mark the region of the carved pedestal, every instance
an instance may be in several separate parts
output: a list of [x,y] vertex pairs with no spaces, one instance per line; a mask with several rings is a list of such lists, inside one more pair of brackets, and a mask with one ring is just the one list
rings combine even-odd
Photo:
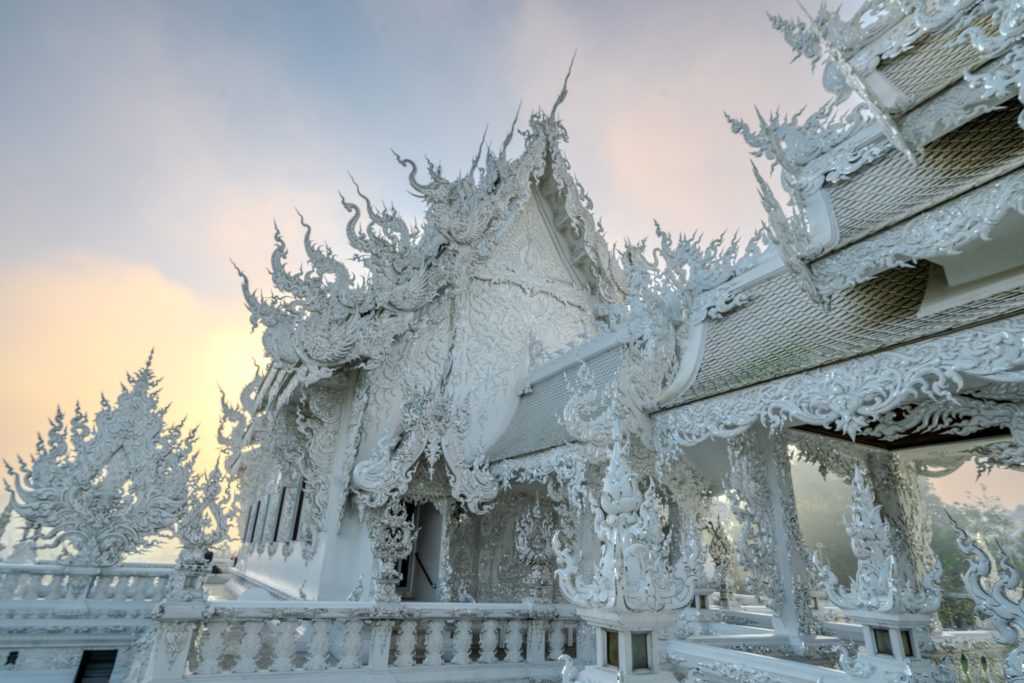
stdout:
[[864,633],[864,652],[857,657],[856,669],[874,677],[887,680],[889,675],[895,676],[912,672],[916,680],[936,680],[938,672],[936,665],[931,659],[932,645],[930,635],[931,614],[901,613],[897,614],[874,611],[849,611],[845,614],[854,622],[862,625]]
[[672,672],[662,670],[661,664],[664,660],[664,641],[669,637],[679,615],[679,609],[655,612],[617,613],[606,609],[579,609],[579,616],[584,622],[593,627],[596,634],[597,660],[595,664],[585,667],[579,676],[579,683],[675,683],[676,679]]

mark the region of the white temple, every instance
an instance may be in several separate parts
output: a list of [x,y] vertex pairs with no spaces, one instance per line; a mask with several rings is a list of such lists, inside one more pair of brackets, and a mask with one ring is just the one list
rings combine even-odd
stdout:
[[[1007,0],[871,0],[847,21],[826,7],[800,20],[771,19],[797,54],[816,64],[833,99],[815,114],[728,121],[781,182],[780,193],[753,167],[767,218],[751,243],[675,238],[658,227],[655,242],[610,249],[561,148],[568,136],[554,106],[529,117],[522,155],[508,157],[515,123],[496,152],[480,146],[467,174],[449,180],[437,166],[397,157],[426,210],[419,226],[363,197],[342,203],[351,216],[346,233],[360,266],[357,277],[305,223],[305,266],[293,272],[280,234],[271,258],[274,291],[255,293],[242,273],[243,293],[269,359],[235,403],[224,400],[223,469],[198,473],[187,428],[166,423],[149,363],[94,417],[56,415],[35,456],[8,470],[12,498],[0,525],[20,524],[20,541],[0,557],[0,681],[514,681],[645,682],[1024,681],[1024,617],[1018,568],[992,559],[984,539],[962,536],[961,549],[972,556],[963,591],[977,602],[978,629],[951,631],[936,618],[942,591],[918,484],[973,459],[981,469],[1024,467],[1024,4]],[[852,484],[846,527],[858,566],[847,586],[802,539],[789,464],[797,456]],[[182,545],[176,565],[133,564],[124,558],[169,535]],[[711,509],[724,495],[740,528],[736,539],[726,536]],[[236,558],[210,558],[236,532]],[[733,563],[747,576],[745,586],[725,580]]]

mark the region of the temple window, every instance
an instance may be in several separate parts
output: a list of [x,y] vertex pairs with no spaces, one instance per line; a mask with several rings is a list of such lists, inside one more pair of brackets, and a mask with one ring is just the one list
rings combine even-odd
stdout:
[[635,632],[631,634],[632,656],[632,671],[647,670],[651,668],[649,658],[650,632]]
[[889,631],[886,629],[882,629],[874,628],[873,632],[875,643],[875,648],[877,653],[883,655],[893,655],[893,651]]
[[619,632],[606,630],[605,633],[606,642],[605,653],[605,665],[617,668],[619,665]]
[[301,526],[301,518],[304,502],[306,490],[306,484],[305,479],[302,478],[298,492],[298,499],[297,501],[293,519],[294,519],[291,534],[291,540],[294,541],[298,540]]

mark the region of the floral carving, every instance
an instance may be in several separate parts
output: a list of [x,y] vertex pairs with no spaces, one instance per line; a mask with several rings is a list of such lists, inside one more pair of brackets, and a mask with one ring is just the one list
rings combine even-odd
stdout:
[[[547,539],[553,536],[556,526],[552,514],[542,512],[539,499],[516,523],[514,533],[514,546],[517,558],[531,567],[525,581],[533,599],[540,601],[549,593],[550,580],[549,567],[555,556]],[[539,538],[541,545],[536,543]]]
[[205,599],[205,592],[202,586],[202,578],[209,570],[210,562],[206,554],[229,539],[230,523],[237,515],[234,498],[229,487],[223,479],[223,473],[219,462],[206,474],[195,478],[190,482],[188,500],[176,527],[175,534],[182,546],[177,562],[175,581],[171,594],[175,599]]
[[1024,317],[1013,318],[909,345],[762,384],[661,412],[658,416],[656,431],[663,445],[658,456],[666,462],[677,456],[680,448],[695,445],[708,439],[736,436],[757,422],[777,431],[788,423],[797,422],[833,428],[853,438],[882,416],[907,403],[926,398],[938,401],[951,399],[962,388],[966,377],[987,377],[1024,368]]
[[383,602],[397,602],[399,597],[395,589],[402,576],[397,567],[399,561],[409,556],[412,551],[419,530],[407,515],[406,506],[400,498],[394,497],[377,514],[378,518],[370,527],[369,531],[371,548],[375,559],[374,590],[376,600]]
[[818,260],[810,269],[818,291],[827,296],[869,280],[878,273],[894,268],[911,266],[923,259],[959,253],[974,241],[990,239],[992,228],[1010,211],[1024,214],[1024,172],[1015,172],[995,182],[986,185],[948,203],[869,239]]

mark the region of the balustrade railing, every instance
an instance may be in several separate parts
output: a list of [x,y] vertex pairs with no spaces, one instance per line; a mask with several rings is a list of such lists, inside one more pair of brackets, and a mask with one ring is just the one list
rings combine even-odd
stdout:
[[[261,672],[307,672],[375,670],[395,671],[431,667],[519,667],[541,666],[547,676],[558,669],[557,657],[564,652],[575,654],[577,622],[574,609],[567,605],[406,603],[393,604],[282,602],[213,604],[191,636],[185,675],[221,677],[232,674],[245,676]],[[162,618],[163,627],[174,629],[174,620],[184,625],[190,617],[171,611]]]
[[951,664],[957,683],[1004,683],[1006,679],[1003,672],[1003,664],[1011,647],[996,642],[990,631],[960,631],[958,632],[945,632],[934,638],[934,660],[939,661],[945,659]]
[[[882,680],[882,672],[858,671],[846,671],[788,657],[770,656],[770,636],[761,636],[767,645],[762,648],[757,647],[757,637],[748,637],[744,645],[758,651],[752,652],[736,648],[736,643],[743,642],[742,634],[718,637],[713,636],[694,640],[672,640],[667,647],[667,656],[677,673],[682,673],[708,681],[751,680],[781,680],[811,683],[838,683],[842,681]],[[948,670],[956,683],[1005,683],[1003,663],[1010,648],[995,641],[993,632],[981,630],[945,632],[934,637],[932,659],[936,664],[949,665]]]
[[0,602],[39,601],[70,601],[81,600],[123,602],[158,602],[165,595],[173,569],[172,565],[124,565],[108,568],[92,568],[67,566],[52,564],[0,564]]

